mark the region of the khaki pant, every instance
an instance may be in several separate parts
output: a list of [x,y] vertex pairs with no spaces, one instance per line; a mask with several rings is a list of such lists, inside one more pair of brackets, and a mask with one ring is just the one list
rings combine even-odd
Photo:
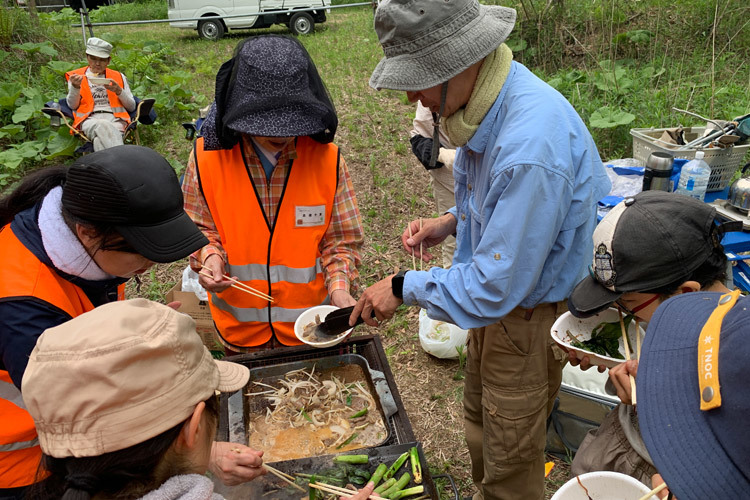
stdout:
[[[439,215],[443,214],[456,205],[454,193],[454,182],[452,168],[447,166],[440,168],[428,170],[431,177],[431,182],[436,203],[437,209]],[[454,236],[449,236],[442,242],[442,267],[447,268],[451,267],[456,245],[456,241]]]
[[498,323],[469,331],[464,401],[465,433],[472,463],[472,477],[478,491],[473,500],[491,499],[514,500],[542,500],[544,496],[544,450],[546,439],[546,420],[552,410],[561,382],[562,370],[567,358],[551,339],[550,329],[556,318],[566,310],[565,302],[538,305],[530,315],[526,309],[516,308]]
[[124,121],[117,118],[112,113],[98,113],[92,114],[81,123],[81,130],[88,139],[93,142],[94,151],[98,151],[120,145],[123,145],[123,133],[127,125]]

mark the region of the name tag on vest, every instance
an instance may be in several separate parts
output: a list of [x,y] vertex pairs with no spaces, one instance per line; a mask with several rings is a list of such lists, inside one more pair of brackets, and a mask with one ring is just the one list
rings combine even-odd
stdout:
[[296,219],[295,227],[305,227],[320,226],[324,224],[325,218],[325,205],[320,205],[316,206],[295,206],[295,221]]

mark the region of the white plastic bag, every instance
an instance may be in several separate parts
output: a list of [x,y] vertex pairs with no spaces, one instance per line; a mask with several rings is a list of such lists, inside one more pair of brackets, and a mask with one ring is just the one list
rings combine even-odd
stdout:
[[186,292],[194,292],[200,301],[208,301],[207,292],[199,283],[199,275],[196,273],[188,266],[183,272],[182,279],[181,291]]
[[425,309],[421,309],[419,315],[419,337],[422,348],[428,353],[442,359],[453,359],[458,358],[458,352],[456,348],[461,346],[465,346],[467,341],[468,332],[455,325],[441,321],[434,320],[428,317]]

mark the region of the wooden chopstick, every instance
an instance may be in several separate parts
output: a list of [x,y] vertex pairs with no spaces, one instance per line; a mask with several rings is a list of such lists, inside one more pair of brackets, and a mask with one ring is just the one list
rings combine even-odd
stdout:
[[[618,309],[619,316],[619,320],[626,356],[626,360],[631,360],[631,354],[628,341],[627,334],[624,324],[622,310]],[[629,378],[631,387],[631,400],[633,405],[637,405],[636,396],[636,388],[635,379],[632,374],[629,374]]]
[[[423,269],[423,262],[422,253],[423,249],[422,240],[420,240],[419,248],[420,252],[420,271],[424,270]],[[420,217],[419,222],[419,230],[421,233],[422,229],[422,220]]]
[[264,468],[277,477],[297,489],[303,492],[306,492],[306,490],[300,486],[295,483],[294,481],[287,478],[284,473],[264,463],[263,466]]
[[[274,301],[272,297],[251,287],[250,286],[233,279],[225,275],[224,278],[230,280],[228,281],[234,282],[230,286],[239,290],[250,294],[268,301],[272,302]],[[198,274],[213,279],[213,274],[206,273],[201,270]]]
[[[349,496],[356,494],[358,490],[351,490],[330,485],[325,483],[321,483],[316,481],[317,482],[310,482],[309,486],[316,489],[330,493]],[[375,500],[381,500],[384,499],[376,494],[372,494],[367,498]]]
[[646,494],[637,500],[648,500],[653,496],[665,489],[668,485],[666,483],[662,483],[662,484],[653,489]]
[[641,336],[638,319],[636,316],[635,320],[636,336],[637,343],[636,348],[636,359],[638,362],[641,354]]
[[[416,262],[413,248],[411,248],[412,265],[412,269],[416,271]],[[409,222],[408,226],[409,238],[413,237],[411,226],[411,222]]]

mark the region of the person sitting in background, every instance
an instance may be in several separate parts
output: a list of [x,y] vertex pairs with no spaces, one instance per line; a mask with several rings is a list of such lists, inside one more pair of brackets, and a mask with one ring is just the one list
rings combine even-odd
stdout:
[[736,290],[730,294],[712,293],[695,293],[679,295],[666,301],[653,315],[644,341],[637,383],[638,415],[644,442],[658,472],[652,479],[653,488],[665,481],[669,489],[659,493],[660,498],[671,498],[675,500],[750,499],[750,392],[747,388],[747,381],[750,377],[750,301]]
[[[568,306],[573,315],[580,317],[592,316],[614,305],[648,323],[658,306],[671,296],[702,290],[729,292],[725,285],[727,260],[719,240],[727,227],[715,222],[716,209],[695,199],[660,191],[646,191],[623,201],[611,210],[598,225],[593,234],[594,252],[591,275],[580,282],[570,296]],[[580,445],[571,467],[572,476],[599,470],[615,471],[630,475],[647,484],[656,470],[639,434],[639,414],[631,403],[630,375],[637,376],[638,360],[630,360],[610,369],[607,390],[618,395],[623,403],[608,413],[599,428],[591,430]],[[572,365],[579,364],[572,350],[568,355]],[[586,357],[581,364],[585,370],[591,365]],[[650,334],[659,335],[658,331],[649,330]]]
[[[87,66],[67,72],[65,76],[68,83],[67,103],[74,114],[73,127],[80,129],[93,144],[94,152],[123,144],[123,134],[130,121],[129,113],[135,110],[136,104],[124,74],[108,68],[111,58],[112,45],[100,38],[92,37],[87,40],[86,48]],[[106,83],[98,80],[90,82],[91,78],[108,79]]]
[[[433,193],[438,213],[442,215],[455,206],[453,166],[456,150],[443,130],[439,130],[439,143],[437,158],[432,159],[434,137],[433,114],[418,101],[410,141],[413,153],[426,169],[430,175]],[[456,246],[455,236],[450,235],[442,242],[442,264],[445,269],[450,268]]]
[[[309,54],[297,39],[275,35],[255,36],[239,43],[233,58],[222,65],[217,75],[216,98],[189,158],[183,185],[186,210],[211,243],[191,257],[191,267],[199,273],[202,286],[208,290],[212,316],[227,352],[247,352],[302,343],[295,336],[293,326],[298,316],[309,307],[330,303],[341,308],[355,304],[351,293],[357,281],[363,232],[353,187],[346,164],[333,141],[338,122],[334,106]],[[273,297],[272,304],[231,287],[227,274]]]

